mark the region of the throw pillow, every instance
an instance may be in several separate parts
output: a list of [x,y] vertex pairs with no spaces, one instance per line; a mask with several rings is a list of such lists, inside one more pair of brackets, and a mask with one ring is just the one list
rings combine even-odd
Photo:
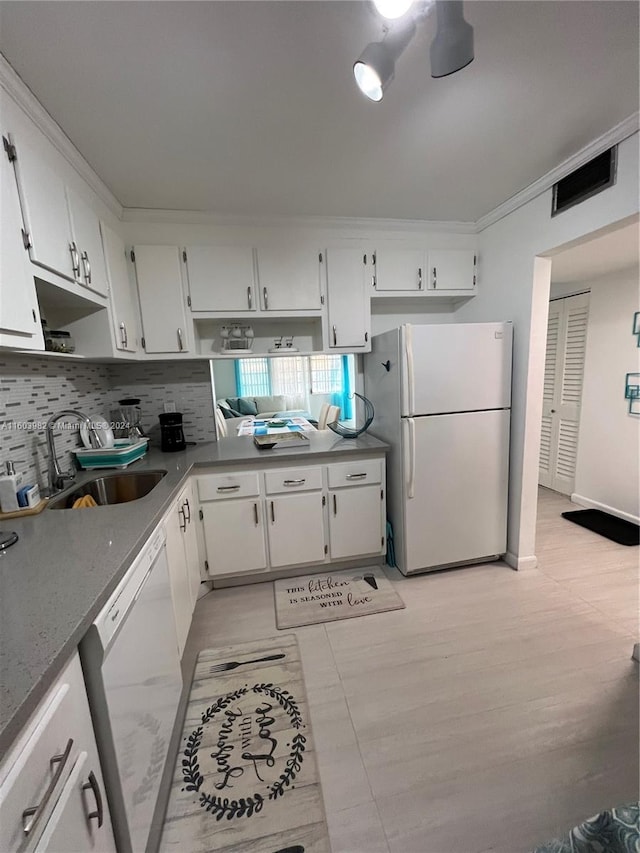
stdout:
[[221,406],[217,408],[219,408],[223,415],[224,419],[230,419],[242,416],[241,413],[233,409]]
[[257,406],[254,400],[250,400],[246,398],[238,397],[238,409],[242,415],[247,415],[256,416],[258,412]]
[[236,397],[234,398],[227,398],[227,400],[226,401],[228,405],[232,410],[239,411],[239,399],[241,398]]

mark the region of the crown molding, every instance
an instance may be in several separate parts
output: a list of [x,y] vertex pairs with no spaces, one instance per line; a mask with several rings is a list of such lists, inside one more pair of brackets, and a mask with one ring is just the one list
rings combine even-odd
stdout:
[[154,224],[167,224],[262,227],[336,230],[369,233],[375,230],[408,233],[441,232],[460,234],[476,234],[476,223],[469,222],[337,217],[268,215],[260,216],[232,215],[213,212],[163,209],[123,208],[122,222]]
[[64,157],[80,176],[119,219],[122,217],[122,205],[100,178],[57,123],[47,111],[2,54],[0,52],[0,85],[39,129],[60,154]]
[[640,113],[636,112],[596,139],[549,172],[476,221],[476,230],[480,232],[548,190],[558,181],[616,144],[638,132],[640,125]]

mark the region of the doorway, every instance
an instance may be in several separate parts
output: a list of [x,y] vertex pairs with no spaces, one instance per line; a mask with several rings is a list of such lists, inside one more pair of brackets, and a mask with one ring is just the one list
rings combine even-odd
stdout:
[[549,303],[540,444],[539,467],[539,484],[566,495],[571,495],[574,490],[588,323],[589,311],[589,292],[553,299]]

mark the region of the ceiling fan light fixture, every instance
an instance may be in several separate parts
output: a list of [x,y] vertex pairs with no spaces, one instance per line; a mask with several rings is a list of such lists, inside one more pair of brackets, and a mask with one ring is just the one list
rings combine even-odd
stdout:
[[462,0],[437,0],[436,4],[437,18],[437,31],[430,48],[431,76],[437,78],[450,75],[462,69],[474,59],[474,40],[473,27],[464,20]]
[[372,0],[377,11],[382,17],[393,20],[401,17],[407,13],[413,4],[414,0]]

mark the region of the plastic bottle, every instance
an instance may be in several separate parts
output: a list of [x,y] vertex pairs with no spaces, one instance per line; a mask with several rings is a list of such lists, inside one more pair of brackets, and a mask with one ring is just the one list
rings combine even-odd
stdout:
[[3,512],[13,512],[19,509],[17,493],[18,489],[22,483],[22,475],[15,472],[13,462],[7,460],[6,465],[6,473],[0,476],[0,510]]

